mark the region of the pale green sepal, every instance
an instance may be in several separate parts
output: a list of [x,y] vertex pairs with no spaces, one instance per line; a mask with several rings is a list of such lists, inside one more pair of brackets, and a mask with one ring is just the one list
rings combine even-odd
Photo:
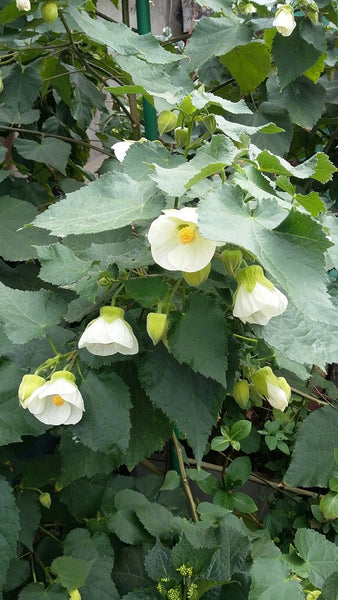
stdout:
[[159,134],[161,135],[166,132],[168,132],[172,130],[176,127],[177,121],[177,116],[172,112],[168,110],[164,110],[159,114],[157,123],[158,125]]
[[58,371],[54,372],[51,376],[51,381],[54,381],[58,379],[64,379],[76,386],[76,379],[73,373],[63,370],[62,371]]
[[207,280],[210,273],[211,268],[211,264],[209,263],[202,269],[198,271],[194,272],[182,272],[183,276],[185,280],[189,285],[193,287],[197,287],[203,283]]
[[282,13],[286,14],[289,13],[293,15],[294,15],[294,10],[292,6],[288,4],[283,4],[277,11],[275,17]]
[[40,494],[39,499],[39,503],[40,501],[41,505],[48,509],[50,508],[51,504],[51,498],[49,493],[47,492],[45,493]]
[[147,319],[146,326],[147,332],[153,343],[155,345],[165,338],[168,328],[167,314],[155,313],[150,313],[147,315]]
[[239,285],[244,285],[248,292],[252,292],[257,284],[255,283],[259,283],[272,291],[276,288],[275,287],[272,282],[267,279],[264,274],[262,267],[258,265],[252,265],[242,269],[237,273],[235,278]]
[[250,404],[249,400],[250,392],[249,388],[249,384],[247,380],[239,380],[234,384],[233,391],[233,396],[236,402],[240,407],[240,408],[244,409],[248,408],[249,404]]
[[20,403],[23,408],[27,408],[25,405],[25,401],[30,397],[35,390],[42,386],[45,382],[44,378],[34,374],[27,374],[23,376],[23,377],[18,390],[18,395]]
[[235,249],[231,250],[224,250],[221,255],[224,266],[227,272],[235,279],[237,274],[240,268],[242,263],[243,257],[242,251],[239,249]]
[[288,401],[288,403],[291,397],[291,388],[290,386],[284,377],[277,377],[277,383],[278,385],[284,392]]
[[69,592],[69,600],[81,600],[81,595],[78,589],[74,589]]
[[278,385],[276,376],[275,376],[270,367],[266,366],[258,370],[252,377],[252,382],[254,385],[256,392],[262,397],[268,395],[268,391],[267,384],[268,381],[274,385]]
[[107,323],[111,323],[118,318],[120,319],[124,319],[124,310],[120,308],[113,306],[105,306],[100,309],[100,315]]

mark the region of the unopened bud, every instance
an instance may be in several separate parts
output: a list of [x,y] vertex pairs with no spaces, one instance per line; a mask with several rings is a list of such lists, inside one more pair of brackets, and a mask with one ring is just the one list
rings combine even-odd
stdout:
[[167,315],[160,313],[148,313],[146,326],[147,332],[152,341],[154,345],[158,344],[162,340],[163,340],[167,332],[168,326]]
[[45,379],[37,375],[33,374],[27,374],[23,376],[23,377],[18,390],[18,395],[20,403],[23,408],[27,408],[27,401],[34,391],[39,388],[45,383]]
[[309,590],[304,590],[305,593],[307,593],[306,600],[317,600],[320,595],[321,595],[321,591],[319,590],[307,591]]
[[159,134],[161,135],[166,132],[168,132],[172,130],[176,127],[177,121],[177,116],[172,112],[168,110],[164,110],[159,114],[158,119],[158,126]]
[[232,250],[227,250],[223,251],[222,255],[222,260],[226,270],[235,279],[237,274],[241,266],[243,257],[241,250],[237,249]]
[[189,285],[193,287],[197,287],[199,286],[207,280],[210,273],[211,268],[211,264],[209,263],[202,269],[198,271],[194,272],[182,272],[183,276],[185,280],[188,284]]
[[216,120],[213,114],[208,114],[210,115],[207,115],[203,118],[203,122],[208,131],[211,135],[215,132],[217,125]]
[[176,144],[180,147],[184,147],[187,141],[188,137],[188,128],[184,127],[180,128],[175,129],[175,140]]
[[58,8],[56,3],[54,2],[47,2],[43,4],[41,8],[41,12],[43,20],[47,23],[51,23],[55,21],[58,17]]
[[318,23],[319,18],[318,17],[318,9],[317,11],[313,10],[315,11],[310,10],[309,12],[308,10],[307,16],[314,25],[317,25]]
[[244,380],[239,380],[234,384],[233,391],[233,396],[236,402],[240,407],[240,408],[244,409],[248,408],[249,404],[249,397],[250,393],[248,381]]
[[2,76],[1,75],[1,71],[0,74],[0,95],[2,91],[3,91],[4,87]]
[[39,503],[40,501],[41,505],[48,509],[50,508],[51,504],[51,499],[50,494],[46,492],[47,493],[44,493],[40,494],[39,499]]
[[81,600],[81,596],[79,590],[77,589],[73,589],[75,590],[70,591],[69,600]]

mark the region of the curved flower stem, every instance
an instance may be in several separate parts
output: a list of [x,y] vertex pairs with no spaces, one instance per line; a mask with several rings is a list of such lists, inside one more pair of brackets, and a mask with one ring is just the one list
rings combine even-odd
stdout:
[[195,522],[199,522],[199,517],[194,499],[189,485],[187,476],[182,455],[182,451],[178,442],[175,432],[172,432],[172,438],[173,442],[177,455],[179,466],[181,476],[184,489],[191,509],[192,517]]
[[233,334],[233,336],[239,339],[250,342],[250,343],[257,344],[258,342],[258,340],[253,338],[249,338],[244,336],[242,336],[238,334]]
[[47,332],[46,337],[46,338],[50,345],[52,349],[56,356],[59,356],[60,354],[57,350],[51,338]]

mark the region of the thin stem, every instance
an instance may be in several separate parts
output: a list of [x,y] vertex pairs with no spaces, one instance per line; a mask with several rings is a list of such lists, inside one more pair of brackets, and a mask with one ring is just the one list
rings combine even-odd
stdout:
[[[317,398],[299,390],[295,388],[291,387],[291,391],[295,394],[311,401],[313,401],[319,404],[324,405],[330,404],[331,403],[320,400]],[[331,404],[331,406],[335,406],[333,405]]]
[[26,128],[7,126],[1,125],[1,129],[8,131],[11,131],[33,135],[36,135],[42,137],[59,139],[68,143],[77,144],[94,150],[107,156],[112,157],[114,156],[114,154],[103,149],[81,140],[75,139],[69,137],[52,134],[35,130],[25,129]]
[[233,336],[239,339],[250,342],[251,343],[256,344],[259,342],[256,339],[250,338],[237,334],[233,334]]
[[36,574],[34,560],[33,554],[31,554],[30,559],[32,574],[33,578],[33,582],[36,583],[37,583],[37,579]]
[[62,543],[60,539],[59,539],[50,532],[41,526],[39,524],[38,529],[50,537],[54,540],[61,544]]
[[153,464],[150,460],[146,459],[143,459],[141,462],[142,465],[152,472],[159,476],[163,477],[163,472],[154,465]]
[[46,334],[46,338],[50,345],[52,349],[56,356],[59,356],[60,354],[57,350],[53,342],[48,333]]
[[192,515],[193,520],[198,523],[199,517],[194,499],[188,482],[188,479],[185,468],[181,449],[176,436],[175,432],[172,433],[172,438],[175,448],[178,460],[180,472],[183,484],[184,490],[186,494],[190,507]]

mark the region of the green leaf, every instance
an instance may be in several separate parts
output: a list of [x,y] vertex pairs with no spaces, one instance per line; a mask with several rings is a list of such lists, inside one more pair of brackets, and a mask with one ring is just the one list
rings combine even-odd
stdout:
[[215,536],[217,549],[207,575],[208,579],[215,580],[229,580],[234,573],[242,571],[249,556],[251,550],[251,546],[244,526],[233,514],[227,514],[220,522],[219,526],[215,531]]
[[4,324],[4,331],[11,341],[18,344],[22,344],[34,338],[43,338],[46,334],[47,328],[60,322],[67,308],[65,301],[51,292],[43,289],[36,292],[19,290],[8,288],[0,282],[0,319]]
[[338,411],[330,406],[324,406],[308,415],[301,424],[298,432],[296,435],[296,442],[290,465],[284,477],[287,484],[291,486],[318,487],[327,487],[329,479],[335,474],[335,468],[336,468],[333,451],[337,441],[338,419]]
[[82,443],[95,451],[116,453],[121,456],[127,449],[129,441],[130,429],[130,419],[129,414],[131,405],[129,391],[125,383],[117,374],[110,372],[107,376],[97,375],[90,371],[80,388],[84,398],[86,412],[76,428],[76,434]]
[[109,539],[104,533],[96,533],[91,537],[88,531],[84,529],[73,529],[67,536],[64,542],[64,553],[76,559],[92,562],[92,566],[84,584],[81,587],[81,594],[82,598],[100,598],[100,600],[118,600],[119,596],[114,583],[111,577],[111,573],[114,563],[114,552]]
[[85,478],[78,479],[72,482],[65,488],[59,492],[60,500],[63,504],[65,504],[71,514],[78,521],[85,519],[95,518],[100,508],[108,477],[103,475],[99,475],[89,480]]
[[149,307],[150,308],[155,305],[169,293],[169,287],[166,282],[159,278],[148,278],[144,277],[142,278],[138,278],[130,279],[125,282],[125,288],[128,294],[143,306]]
[[248,26],[242,23],[241,19],[232,14],[227,14],[227,16],[213,19],[208,18],[202,19],[196,24],[195,31],[186,48],[186,54],[190,57],[191,63],[191,70],[197,69],[213,57],[224,55],[239,46],[248,44],[251,40],[251,32]]
[[224,110],[233,114],[252,114],[252,112],[242,99],[237,102],[233,102],[227,99],[209,92],[202,91],[202,88],[197,88],[199,89],[195,90],[184,99],[184,104],[188,101],[191,103],[192,107],[200,110],[205,108],[211,105],[215,105],[220,107]]
[[248,480],[251,473],[251,460],[247,457],[239,457],[234,459],[227,469],[226,474],[230,476],[232,482],[241,482],[237,485],[242,485]]
[[[136,547],[132,547],[121,547],[116,559],[116,561],[113,572],[113,578],[117,585],[119,591],[121,595],[134,590],[142,590],[142,588],[149,589],[149,585],[153,584],[152,580],[148,577],[144,567],[146,550],[143,546]],[[149,597],[145,591],[145,598],[143,598],[143,591],[141,591],[141,597],[136,592],[127,596],[128,600],[154,600],[154,593],[153,589]]]
[[31,160],[46,164],[58,170],[64,174],[71,151],[71,145],[61,140],[49,137],[44,137],[40,143],[33,140],[28,140],[20,138],[17,138],[14,143],[15,148],[19,154],[28,160]]
[[322,212],[327,212],[326,205],[321,199],[318,192],[313,191],[306,195],[298,194],[295,195],[295,200],[309,212],[312,216],[316,217]]
[[[221,242],[238,244],[250,251],[286,292],[287,296],[307,317],[316,321],[321,320],[329,322],[335,317],[326,287],[327,282],[324,264],[324,252],[328,245],[328,241],[322,228],[312,220],[310,216],[292,211],[285,218],[285,211],[273,199],[257,201],[257,210],[251,211],[242,199],[242,191],[226,183],[221,189],[209,193],[199,204],[199,227],[205,238]],[[311,286],[311,304],[303,291]]]
[[221,386],[194,373],[188,366],[177,363],[163,347],[154,354],[144,357],[141,361],[139,372],[140,379],[153,404],[167,415],[171,421],[175,421],[179,429],[186,433],[188,441],[191,445],[198,463],[201,461],[207,440],[220,408],[224,391]]
[[85,476],[89,478],[98,473],[102,473],[107,474],[120,465],[121,461],[121,457],[107,454],[93,450],[83,445],[76,437],[75,439],[65,433],[61,435],[59,450],[61,457],[61,471],[55,487],[59,490],[75,480]]
[[227,355],[227,330],[225,325],[223,312],[213,299],[199,292],[193,292],[188,297],[184,314],[178,312],[174,316],[174,322],[170,326],[168,334],[168,341],[170,349],[177,360],[181,363],[188,363],[193,370],[213,379],[226,387]]
[[100,261],[100,270],[105,269],[113,264],[117,264],[120,269],[133,269],[149,265],[153,263],[153,261],[150,250],[145,244],[143,239],[133,237],[122,242],[99,244],[92,244],[90,248],[84,252],[84,257],[90,259],[94,262]]
[[317,588],[321,589],[326,579],[333,573],[337,571],[338,555],[338,550],[337,546],[328,540],[322,535],[314,530],[304,529],[298,529],[295,536],[295,544],[299,554],[306,562],[306,564],[309,568],[308,579]]
[[[287,108],[292,122],[304,128],[312,129],[319,119],[325,108],[326,94],[325,90],[320,84],[311,82],[307,77],[303,76],[290,83],[283,91],[283,102]],[[303,109],[306,105],[306,110]]]
[[131,423],[131,429],[129,445],[124,458],[125,463],[130,471],[142,460],[146,457],[151,455],[155,451],[160,451],[172,434],[172,424],[164,413],[160,410],[154,407],[140,388],[133,399],[133,406],[130,413]]
[[145,568],[148,575],[157,583],[160,579],[165,577],[172,578],[173,576],[177,576],[177,574],[174,570],[171,563],[171,554],[170,549],[162,545],[159,539],[157,539],[156,543],[153,547],[147,554],[145,560]]
[[[295,80],[300,75],[314,64],[322,52],[316,49],[313,45],[306,42],[301,36],[297,26],[291,36],[285,37],[281,35],[277,35],[274,37],[272,49],[277,68],[282,90],[291,82]],[[289,57],[292,56],[293,60],[291,62]]]
[[62,556],[54,559],[51,565],[51,571],[58,576],[57,581],[69,591],[71,591],[80,587],[84,584],[88,576],[94,562],[94,560],[89,561],[75,558],[71,556]]
[[7,196],[0,197],[0,254],[5,260],[16,261],[27,260],[33,258],[37,258],[37,252],[33,245],[36,244],[44,244],[51,240],[45,232],[34,227],[23,228],[24,225],[32,221],[35,217],[37,213],[37,209],[30,203]]
[[30,578],[31,572],[30,566],[28,561],[24,559],[19,558],[15,558],[10,561],[9,568],[7,572],[6,582],[5,584],[4,591],[7,592],[14,590],[15,588],[22,587],[25,582]]
[[9,107],[13,117],[7,122],[3,107],[1,110],[0,122],[5,122],[7,126],[9,122],[18,124],[22,123],[22,115],[27,111],[34,113],[34,118],[25,122],[30,123],[39,117],[39,112],[30,110],[40,91],[42,81],[37,68],[38,61],[33,62],[26,66],[16,63],[9,66],[2,67],[2,75],[4,86],[1,96],[1,102],[4,107]]
[[68,285],[77,281],[86,275],[93,261],[79,259],[69,248],[59,243],[46,246],[41,246],[36,248],[38,257],[41,264],[39,276],[42,280],[59,285]]
[[232,492],[231,496],[233,501],[234,508],[238,511],[244,513],[252,513],[258,510],[257,506],[253,499],[248,495],[241,492]]
[[335,600],[338,596],[338,572],[336,571],[335,571],[326,579],[323,585],[322,589],[321,600]]
[[103,174],[99,179],[92,182],[86,187],[69,194],[66,198],[52,205],[35,219],[35,224],[39,227],[50,230],[60,237],[64,237],[70,234],[93,233],[121,228],[137,220],[157,217],[163,205],[162,198],[156,190],[154,183],[147,181],[140,182],[132,180],[128,175],[117,172]]
[[303,597],[302,589],[300,583],[297,581],[289,579],[289,567],[278,558],[259,558],[255,560],[251,569],[251,576],[252,580],[249,595],[249,600],[274,600],[278,597],[278,600],[301,600]]
[[0,476],[0,493],[1,497],[0,510],[0,594],[6,579],[6,575],[10,560],[16,556],[16,549],[20,527],[19,523],[18,510],[13,497],[12,489],[4,478]]
[[18,600],[69,600],[69,595],[67,591],[62,588],[57,584],[45,589],[43,583],[32,583],[27,586],[20,592]]
[[326,520],[330,521],[338,518],[338,493],[331,491],[321,498],[319,506],[321,512]]
[[232,440],[238,441],[244,439],[249,436],[251,430],[252,424],[250,421],[246,420],[239,420],[232,426],[230,432],[231,440],[234,441]]
[[181,478],[179,474],[175,471],[174,470],[170,470],[166,473],[164,481],[160,489],[160,491],[164,491],[173,490],[180,486],[181,482]]
[[25,545],[28,549],[33,550],[33,543],[41,517],[41,505],[39,501],[39,495],[36,491],[28,490],[23,490],[17,498],[17,505],[19,509],[20,527],[20,542]]
[[271,59],[268,48],[263,44],[259,42],[251,42],[248,44],[237,47],[221,58],[221,62],[225,65],[237,82],[242,92],[246,94],[254,90],[266,77],[270,71]]

